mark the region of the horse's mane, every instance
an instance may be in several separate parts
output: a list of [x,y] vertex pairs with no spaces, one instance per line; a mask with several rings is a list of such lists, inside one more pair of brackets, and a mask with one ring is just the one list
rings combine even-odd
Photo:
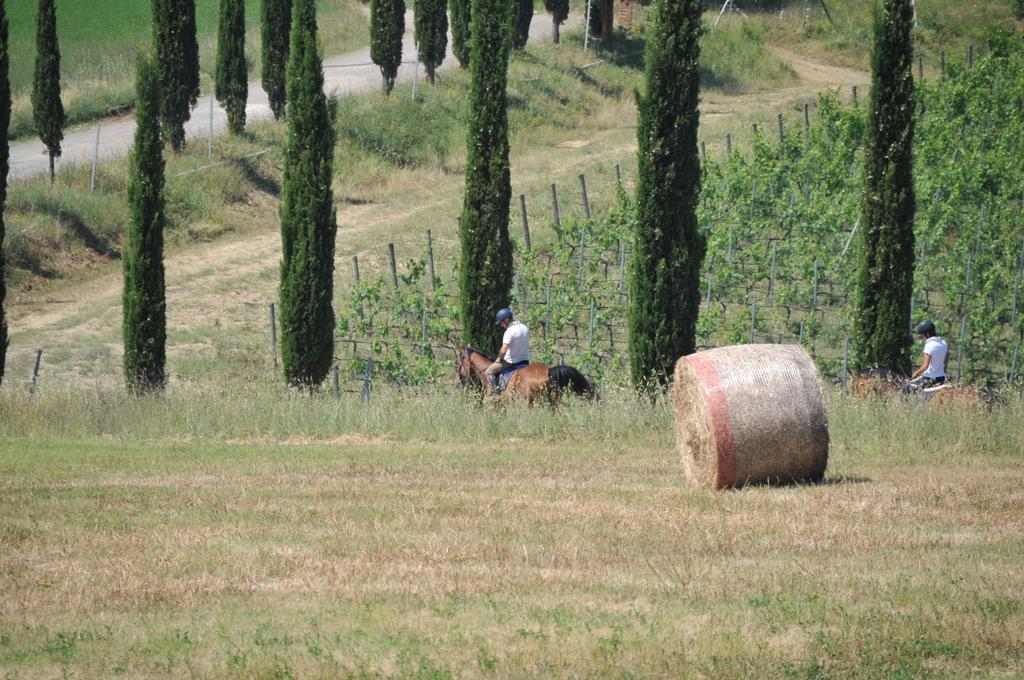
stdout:
[[468,345],[465,349],[470,352],[478,353],[491,361],[496,361],[496,355],[486,351]]

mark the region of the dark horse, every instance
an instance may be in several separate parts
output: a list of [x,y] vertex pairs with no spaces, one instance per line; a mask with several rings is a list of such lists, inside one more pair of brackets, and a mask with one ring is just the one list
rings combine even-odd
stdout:
[[[544,364],[533,363],[517,370],[512,374],[502,395],[504,399],[516,396],[525,398],[531,407],[537,398],[545,397],[553,404],[566,389],[579,396],[590,398],[594,397],[594,390],[587,378],[575,368],[565,365],[549,367]],[[486,371],[496,359],[493,354],[471,347],[462,347],[458,353],[457,371],[461,386],[467,385],[474,377],[484,386],[487,381]]]

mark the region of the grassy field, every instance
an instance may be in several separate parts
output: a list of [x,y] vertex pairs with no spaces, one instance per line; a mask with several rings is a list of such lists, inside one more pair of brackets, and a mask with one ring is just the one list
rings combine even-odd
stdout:
[[[150,1],[142,0],[57,0],[58,33],[62,58],[62,95],[70,124],[95,119],[130,107],[134,99],[133,67],[135,51],[152,45]],[[15,0],[7,3],[11,49],[10,71],[13,105],[10,135],[15,138],[33,134],[30,99],[35,55],[35,26],[36,2],[32,0]],[[368,45],[368,19],[355,0],[319,0],[318,7],[321,41],[326,54],[331,55]],[[218,0],[197,0],[197,31],[205,92],[210,88],[216,48]],[[246,51],[250,67],[250,78],[258,80],[260,57],[259,24],[260,0],[249,0],[246,4],[247,26]]]
[[[120,387],[120,269],[116,257],[124,224],[125,162],[103,165],[96,194],[89,194],[87,169],[65,169],[52,190],[44,180],[12,186],[8,210],[8,262],[17,267],[7,301],[13,335],[0,412],[0,677],[143,677],[476,676],[889,677],[1012,676],[1024,675],[1022,589],[1024,404],[1014,401],[994,412],[923,412],[827,393],[833,450],[826,484],[717,493],[686,486],[674,447],[670,409],[612,391],[600,404],[570,404],[556,412],[512,408],[501,417],[448,388],[426,393],[375,388],[369,403],[298,395],[283,389],[268,368],[265,303],[276,299],[279,250],[276,215],[283,127],[266,122],[242,139],[218,139],[214,169],[200,145],[169,161],[168,313],[170,389],[162,398],[130,399]],[[400,254],[420,252],[424,228],[431,226],[440,258],[450,263],[462,184],[465,73],[455,72],[412,104],[409,90],[342,101],[334,189],[339,206],[338,287],[349,285],[349,256],[358,255],[367,276],[386,267],[385,244],[394,240]],[[540,220],[551,181],[570,188],[585,170],[595,209],[611,201],[613,163],[620,163],[629,188],[635,161],[633,89],[642,75],[632,37],[611,52],[583,55],[570,35],[564,47],[536,46],[513,60],[510,76],[513,191],[529,196],[531,217]],[[864,83],[865,73],[830,70],[825,81],[766,50],[770,28],[730,22],[708,39],[701,136],[720,154],[724,133],[791,116],[827,82]],[[25,387],[36,347],[45,348],[42,383],[31,399]],[[565,198],[564,215],[580,209],[575,195]]]
[[555,412],[512,409],[502,417],[456,394],[375,394],[370,404],[298,396],[255,382],[232,392],[191,384],[177,385],[165,398],[130,400],[116,390],[49,390],[33,399],[0,393],[0,670],[6,677],[213,676],[239,677],[448,676],[906,677],[1015,676],[1024,673],[1021,556],[1024,552],[1023,404],[992,413],[913,413],[903,405],[853,401],[829,394],[832,453],[827,481],[820,485],[713,492],[685,485],[673,441],[670,410],[614,394],[598,405],[574,404]]
[[[805,23],[802,14],[803,0],[764,0],[759,4],[739,3],[748,14],[748,21],[760,27],[772,44],[796,48],[805,53],[828,57],[830,61],[864,69],[868,68],[872,44],[872,12],[877,3],[867,0],[827,1],[827,5],[831,18],[831,22],[818,2],[813,2]],[[947,51],[948,63],[965,64],[969,44],[981,50],[986,46],[991,31],[995,29],[1007,30],[1011,25],[1011,3],[998,1],[931,0],[917,3],[917,25],[914,35],[917,52],[925,56],[932,70],[937,70],[939,51]],[[739,22],[734,14],[722,23]]]

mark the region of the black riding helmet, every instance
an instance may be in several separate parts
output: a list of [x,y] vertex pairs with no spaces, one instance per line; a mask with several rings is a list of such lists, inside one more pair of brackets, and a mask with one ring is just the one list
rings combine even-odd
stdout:
[[933,336],[937,334],[935,325],[932,321],[926,320],[918,324],[915,329],[915,332],[920,335],[929,336]]

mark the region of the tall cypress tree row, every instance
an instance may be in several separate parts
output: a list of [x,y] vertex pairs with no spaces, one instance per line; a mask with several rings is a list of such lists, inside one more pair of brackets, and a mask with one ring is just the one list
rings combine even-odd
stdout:
[[246,120],[246,105],[248,94],[247,68],[245,54],[245,13],[244,0],[220,0],[219,13],[215,93],[216,98],[226,110],[229,130],[233,134],[239,134],[244,131]]
[[4,305],[6,292],[4,280],[5,274],[4,242],[5,234],[4,211],[6,202],[7,182],[9,167],[9,149],[8,134],[11,112],[11,99],[9,79],[9,55],[8,22],[6,16],[4,0],[0,0],[0,384],[2,384],[5,372],[5,361],[8,336]]
[[335,134],[333,124],[335,110],[334,101],[329,106],[324,94],[321,60],[318,50],[315,0],[295,0],[287,78],[288,141],[285,153],[283,192],[280,214],[282,242],[280,301],[283,363],[286,380],[293,386],[314,389],[324,380],[333,359],[334,315],[332,306],[336,219],[331,185]]
[[63,130],[66,120],[61,98],[60,79],[60,54],[57,33],[54,0],[39,0],[36,21],[36,55],[32,95],[33,117],[37,132],[48,151],[51,184],[55,177],[54,159],[60,156],[63,137]]
[[700,301],[699,282],[707,241],[697,224],[696,211],[700,188],[700,170],[697,146],[699,88],[698,67],[702,4],[700,0],[657,0],[646,46],[645,95],[638,95],[638,175],[636,195],[636,222],[630,276],[631,297],[628,318],[632,381],[639,390],[652,390],[669,382],[678,357],[696,351],[696,324]]
[[533,0],[514,0],[515,10],[512,39],[511,43],[513,49],[518,50],[525,48],[529,37],[529,30],[533,15]]
[[553,30],[552,39],[555,44],[560,44],[560,25],[567,20],[569,11],[569,0],[545,0],[545,7],[551,15],[552,19],[552,28]]
[[383,80],[382,90],[385,95],[389,95],[394,86],[402,55],[402,43],[404,32],[404,23],[405,5],[403,0],[371,0],[370,7],[371,60],[380,68]]
[[161,98],[158,68],[151,57],[140,55],[137,61],[136,88],[136,128],[134,144],[129,160],[128,200],[130,217],[122,259],[124,279],[123,300],[123,367],[127,386],[134,394],[162,389],[165,383],[166,312],[163,252],[164,206],[164,165],[160,115]]
[[262,0],[262,30],[261,34],[262,44],[262,70],[261,75],[262,85],[268,96],[270,106],[274,116],[278,120],[284,117],[286,108],[286,71],[288,62],[292,4],[290,0]]
[[915,258],[914,243],[915,196],[913,184],[912,147],[915,120],[912,41],[913,11],[910,0],[886,0],[883,12],[875,15],[875,42],[872,57],[872,82],[864,173],[865,191],[863,195],[854,344],[855,366],[859,369],[877,366],[909,373],[911,366],[909,351],[911,346],[910,313]]
[[415,39],[417,43],[419,59],[424,65],[428,81],[434,85],[436,68],[442,63],[446,55],[448,22],[447,15],[447,0],[415,0],[414,6],[415,14]]
[[195,0],[152,0],[154,40],[162,94],[161,113],[164,138],[175,152],[181,152],[185,143],[185,126],[198,99],[200,81],[198,45],[196,35]]
[[472,10],[469,112],[465,195],[461,221],[460,308],[464,343],[481,347],[496,347],[502,334],[494,322],[494,311],[509,304],[513,273],[512,248],[508,230],[509,210],[511,197],[506,86],[510,44],[511,4],[506,0],[474,0]]
[[471,15],[471,0],[449,0],[449,6],[451,17],[452,49],[459,63],[461,68],[468,68],[470,61],[471,37],[470,33]]

